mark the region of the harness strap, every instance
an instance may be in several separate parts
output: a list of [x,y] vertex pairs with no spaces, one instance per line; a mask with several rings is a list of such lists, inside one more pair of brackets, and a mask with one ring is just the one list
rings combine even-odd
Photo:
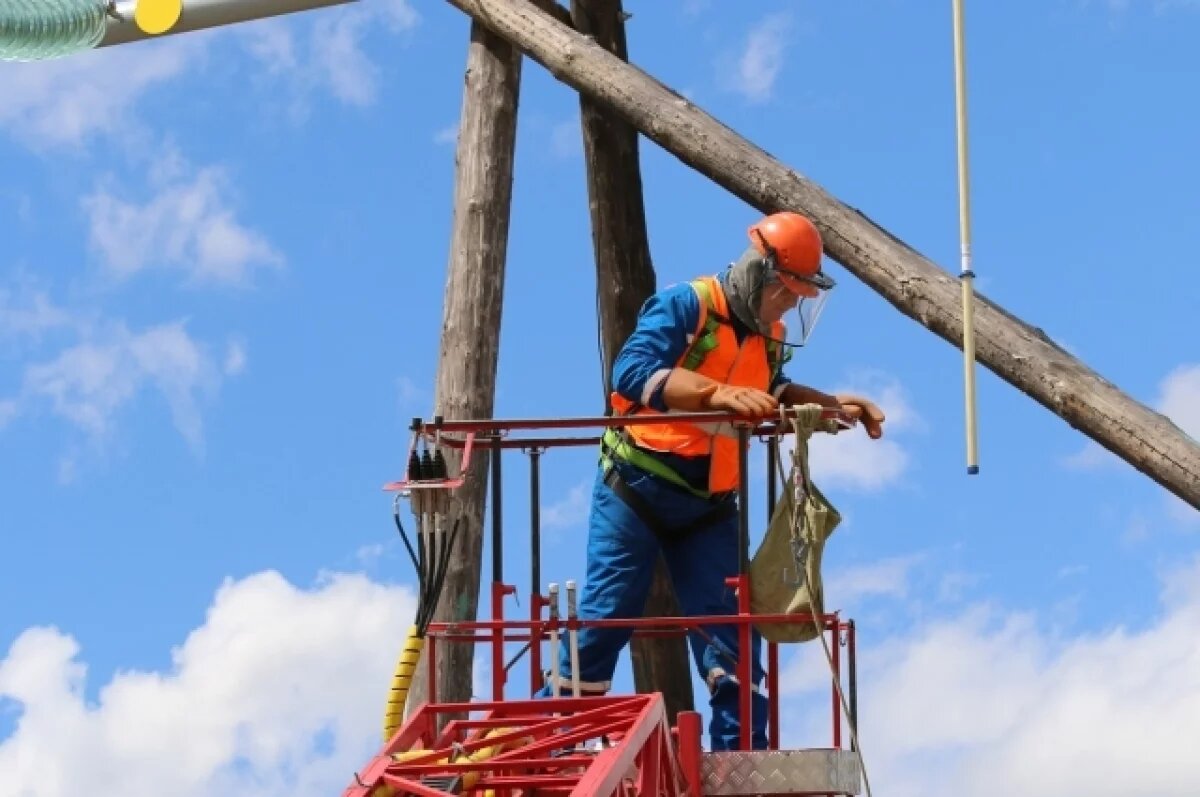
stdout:
[[669,541],[679,539],[694,530],[716,522],[736,516],[737,508],[734,501],[722,501],[684,527],[671,526],[664,522],[651,505],[642,495],[628,485],[619,472],[610,462],[607,466],[604,482],[623,503],[662,541]]
[[690,484],[673,469],[658,459],[632,444],[625,435],[610,427],[605,432],[602,438],[602,457],[605,456],[627,462],[680,488],[702,499],[712,498],[712,493],[707,490],[699,490]]
[[729,323],[716,310],[714,301],[707,284],[704,280],[696,280],[691,283],[700,300],[700,308],[699,331],[694,337],[684,358],[682,365],[686,370],[697,371],[710,351],[717,347],[719,327],[723,323]]

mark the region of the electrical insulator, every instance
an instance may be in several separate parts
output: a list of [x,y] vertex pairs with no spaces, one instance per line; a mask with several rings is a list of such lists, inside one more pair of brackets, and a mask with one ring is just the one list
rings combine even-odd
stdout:
[[105,34],[107,22],[107,4],[99,0],[0,0],[0,60],[30,61],[54,58],[93,48],[99,43]]

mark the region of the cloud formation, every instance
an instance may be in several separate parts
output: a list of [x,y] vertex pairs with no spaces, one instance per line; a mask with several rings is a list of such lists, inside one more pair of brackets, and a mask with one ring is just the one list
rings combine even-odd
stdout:
[[[874,787],[893,795],[960,794],[970,797],[997,797],[1016,793],[1038,797],[1065,794],[1116,796],[1132,794],[1193,795],[1200,789],[1200,761],[1193,753],[1200,732],[1200,558],[1163,577],[1160,613],[1143,627],[1113,627],[1080,634],[1065,634],[1050,614],[1009,612],[999,606],[980,604],[946,616],[923,615],[918,623],[902,627],[883,641],[860,646],[859,683],[863,745]],[[788,732],[793,739],[828,739],[828,709],[803,721],[792,720]],[[829,677],[809,674],[800,681],[818,706],[828,705]],[[807,663],[819,673],[826,667],[820,650],[806,651]],[[805,715],[799,710],[785,714],[785,721]]]
[[767,16],[750,29],[744,41],[732,69],[721,66],[721,80],[725,87],[738,93],[747,101],[754,104],[765,103],[772,98],[776,81],[783,68],[785,53],[785,37],[791,25],[791,18],[786,12]]
[[[77,148],[100,136],[126,136],[140,132],[141,125],[133,112],[144,97],[187,74],[205,67],[215,43],[223,40],[226,30],[205,30],[167,37],[160,41],[108,47],[55,60],[5,64],[5,89],[0,94],[0,129],[6,129],[30,148],[41,151],[59,147]],[[364,49],[366,37],[376,31],[395,35],[410,31],[419,24],[419,16],[408,0],[384,0],[321,9],[299,20],[284,17],[248,22],[228,29],[272,79],[285,81],[297,101],[321,90],[346,104],[362,106],[373,102],[378,92],[380,71]],[[307,49],[296,42],[300,31],[307,32]]]
[[[895,437],[921,428],[923,422],[909,402],[905,389],[893,378],[880,374],[867,374],[848,385],[834,389],[834,393],[853,393],[869,397],[885,411],[884,438],[871,441],[859,427],[833,435],[815,434],[810,443],[810,459],[814,481],[821,488],[867,491],[877,491],[894,485],[902,479],[910,466],[911,458],[909,452]],[[785,456],[790,456],[790,446],[786,442],[781,448]]]
[[68,797],[82,789],[99,794],[150,797],[168,792],[179,797],[213,797],[230,794],[283,795],[340,793],[379,745],[379,725],[398,633],[410,622],[415,606],[410,589],[380,585],[357,575],[335,574],[313,589],[299,589],[273,571],[222,584],[204,621],[172,652],[170,668],[159,671],[119,671],[88,700],[87,668],[75,639],[50,626],[29,628],[15,640],[0,663],[0,698],[15,702],[19,712],[14,732],[0,743],[0,794],[30,797]]
[[141,202],[125,200],[108,188],[99,187],[82,202],[89,221],[89,242],[109,274],[122,280],[152,268],[173,269],[182,272],[191,284],[246,285],[256,270],[281,267],[284,258],[263,235],[238,221],[230,200],[231,187],[223,170],[213,166],[194,171],[177,157],[165,161],[171,165],[156,170],[150,177],[151,196]]
[[359,3],[322,9],[309,29],[306,42],[301,43],[298,29],[285,19],[267,20],[244,26],[240,31],[248,50],[272,76],[283,79],[288,85],[294,100],[293,112],[303,112],[306,97],[315,90],[327,91],[344,104],[361,107],[369,106],[377,99],[381,81],[380,70],[365,50],[365,41],[373,32],[384,31],[394,35],[404,34],[418,26],[421,17],[407,0],[383,0],[377,3]]
[[590,505],[592,482],[588,480],[570,488],[566,495],[555,502],[541,506],[541,523],[546,530],[562,530],[586,525]]
[[1166,376],[1160,386],[1160,397],[1156,404],[1159,410],[1170,418],[1186,433],[1196,440],[1200,440],[1200,364],[1186,364],[1178,367]]
[[207,345],[193,337],[183,319],[132,330],[122,321],[107,320],[92,314],[74,313],[54,303],[46,293],[27,284],[11,290],[0,289],[0,342],[9,341],[17,352],[29,345],[40,352],[48,347],[38,343],[53,332],[71,341],[63,344],[56,339],[51,356],[30,355],[21,367],[16,395],[0,396],[0,429],[19,416],[45,410],[75,426],[90,442],[103,444],[113,433],[121,412],[146,390],[157,393],[167,402],[175,428],[196,451],[203,446],[202,404],[218,391],[223,380],[244,371],[247,359],[244,345],[233,339],[227,345],[220,363]]
[[129,129],[131,111],[143,97],[182,75],[203,54],[203,43],[190,35],[164,42],[107,48],[58,60],[5,64],[4,90],[0,94],[0,128],[6,128],[20,141],[37,151],[58,147],[79,147],[98,135],[117,135]]
[[[171,667],[158,671],[120,671],[97,689],[87,688],[87,667],[76,642],[58,629],[39,627],[22,632],[0,661],[0,700],[15,701],[19,714],[13,733],[0,742],[0,793],[64,797],[85,782],[99,794],[159,795],[165,782],[181,797],[253,792],[262,795],[337,793],[378,747],[377,726],[391,661],[391,646],[414,610],[411,590],[377,584],[360,575],[335,574],[311,589],[299,589],[272,571],[222,585],[203,623],[173,651]],[[1189,797],[1200,787],[1200,760],[1193,755],[1200,719],[1200,558],[1163,576],[1159,611],[1142,625],[1067,633],[1050,617],[983,603],[890,626],[884,638],[860,628],[858,655],[861,740],[874,789],[894,795],[963,794],[969,797],[1156,794]],[[784,745],[828,744],[829,682],[819,645],[798,647],[784,682]],[[905,615],[915,555],[848,570],[843,580],[859,583],[861,597],[887,603]],[[476,687],[486,675],[486,665],[475,661]]]

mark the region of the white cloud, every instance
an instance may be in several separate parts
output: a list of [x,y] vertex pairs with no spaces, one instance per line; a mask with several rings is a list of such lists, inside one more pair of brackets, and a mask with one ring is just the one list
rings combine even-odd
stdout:
[[863,490],[879,490],[898,481],[909,464],[909,454],[897,443],[891,439],[870,440],[860,430],[848,433],[844,432],[834,437],[813,437],[810,453],[814,481],[823,486]]
[[232,340],[228,342],[223,366],[223,373],[228,376],[235,376],[244,372],[246,365],[247,357],[244,343],[239,340]]
[[379,78],[378,71],[361,48],[361,40],[369,26],[368,14],[350,12],[320,19],[315,23],[313,39],[313,59],[323,80],[336,97],[351,105],[366,106],[374,100]]
[[791,22],[790,16],[785,13],[768,15],[749,31],[734,69],[727,74],[722,68],[722,79],[728,87],[740,94],[750,103],[762,103],[771,99],[775,82],[782,69],[784,58],[784,41]]
[[1113,12],[1123,12],[1134,7],[1142,7],[1151,8],[1156,13],[1160,14],[1178,9],[1191,10],[1200,8],[1200,0],[1151,0],[1151,2],[1139,2],[1135,0],[1108,0],[1107,5]]
[[978,574],[959,570],[952,570],[942,574],[938,581],[937,594],[939,600],[950,603],[959,603],[967,589],[976,585],[980,582],[981,578]]
[[459,127],[458,123],[454,123],[436,132],[433,139],[436,144],[453,144],[457,142]]
[[226,583],[218,592],[204,622],[172,654],[172,666],[161,671],[120,671],[99,688],[96,700],[85,700],[86,667],[76,640],[54,628],[30,628],[20,635],[0,662],[0,697],[16,701],[22,710],[14,732],[0,743],[0,794],[34,797],[68,797],[85,784],[93,793],[148,797],[168,792],[179,797],[214,797],[229,794],[282,795],[340,793],[378,748],[380,721],[394,654],[413,615],[414,601],[409,589],[382,586],[357,575],[335,575],[314,590],[299,590],[273,571]]
[[1079,451],[1060,460],[1065,467],[1076,470],[1090,470],[1123,465],[1122,461],[1118,457],[1094,442],[1089,441]]
[[[335,575],[313,590],[299,590],[274,573],[261,573],[222,587],[204,621],[172,654],[172,666],[159,671],[120,671],[89,700],[84,700],[87,672],[76,641],[52,628],[29,628],[0,660],[0,697],[17,702],[22,712],[12,735],[0,742],[0,794],[65,797],[85,781],[97,793],[140,797],[161,793],[164,782],[180,797],[251,793],[259,795],[336,794],[378,747],[377,728],[393,654],[414,609],[410,590],[377,585],[361,576]],[[1200,783],[1200,760],[1194,754],[1194,740],[1200,736],[1200,566],[1200,559],[1164,578],[1160,612],[1143,625],[1065,636],[1043,617],[980,604],[954,616],[928,617],[882,640],[859,634],[859,701],[862,744],[875,790],[892,795],[961,794],[970,797],[1149,794],[1192,797]],[[829,680],[819,644],[795,647],[783,685],[784,746],[819,729],[827,740]],[[486,690],[487,661],[476,656],[472,677],[477,695]],[[818,710],[800,710],[811,699]]]
[[1079,564],[1061,566],[1057,573],[1057,577],[1065,579],[1085,574],[1089,568],[1085,565]]
[[4,68],[4,89],[0,94],[0,125],[32,148],[39,150],[56,146],[78,147],[97,134],[119,134],[128,128],[130,111],[144,95],[178,77],[204,53],[202,43],[190,34],[163,42],[106,48],[58,60],[24,63],[5,63]]
[[550,530],[568,529],[586,523],[590,504],[592,481],[587,481],[571,487],[566,496],[554,503],[541,506],[541,520],[543,528]]
[[297,54],[297,49],[290,22],[284,17],[273,17],[239,26],[238,31],[244,39],[247,50],[255,58],[273,75],[285,74],[298,68],[301,60]]
[[188,167],[169,154],[151,177],[151,187],[157,192],[143,204],[127,201],[100,187],[82,203],[89,217],[91,246],[101,255],[105,268],[117,278],[127,278],[150,268],[174,268],[185,272],[194,283],[244,284],[256,269],[281,266],[283,258],[263,236],[239,223],[228,203],[229,183],[221,169],[209,167],[187,176]]
[[[1040,615],[1007,613],[995,607],[976,606],[955,617],[923,618],[921,624],[883,642],[859,647],[860,725],[873,787],[892,795],[960,794],[971,797],[1019,794],[1037,797],[1065,794],[1112,796],[1133,794],[1194,795],[1200,787],[1200,760],[1194,754],[1194,740],[1200,737],[1200,560],[1164,578],[1161,614],[1141,628],[1115,628],[1066,638]],[[818,720],[793,720],[789,734],[818,734]],[[815,677],[809,679],[812,691],[829,682]],[[785,723],[803,712],[785,712]],[[825,693],[814,691],[813,699],[826,700]]]
[[924,558],[917,554],[891,558],[846,568],[823,578],[825,588],[840,606],[850,605],[868,596],[903,597],[908,593],[910,572]]
[[44,291],[26,282],[17,283],[15,290],[0,288],[0,340],[6,337],[39,339],[48,331],[72,326],[74,321],[68,312],[55,304]]
[[[902,387],[894,380],[878,374],[869,374],[857,379],[862,384],[836,389],[834,393],[853,393],[871,398],[885,412],[884,437],[873,441],[859,428],[841,432],[836,435],[815,434],[810,441],[810,460],[814,482],[822,488],[874,491],[896,484],[908,469],[910,458],[907,450],[893,438],[895,434],[923,427],[923,422],[912,408]],[[786,458],[790,456],[791,445],[786,442],[781,448]]]
[[1167,376],[1160,385],[1160,398],[1157,405],[1161,412],[1169,417],[1187,434],[1196,440],[1200,440],[1200,364],[1189,364],[1178,367]]
[[[873,599],[884,599],[881,605],[892,606],[909,595],[914,568],[927,558],[922,554],[908,554],[829,571],[822,576],[822,583],[828,607],[850,615]],[[800,695],[818,689],[829,689],[830,679],[827,661],[819,641],[799,646],[791,646],[791,654],[782,656],[783,668],[780,679],[780,688],[783,695]]]
[[355,559],[362,567],[370,567],[376,564],[385,552],[385,546],[380,542],[371,544],[360,546],[354,554]]
[[18,414],[18,405],[16,401],[10,399],[8,400],[0,400],[0,431]]
[[342,102],[357,106],[368,106],[376,100],[380,84],[380,70],[364,50],[364,41],[371,33],[382,30],[401,35],[419,25],[419,16],[408,0],[382,0],[377,3],[359,3],[322,9],[311,26],[307,50],[297,44],[294,29],[283,20],[264,20],[243,26],[240,32],[246,38],[248,51],[268,68],[271,74],[288,78],[298,102],[314,88],[326,89]]
[[[95,136],[127,137],[140,128],[132,113],[143,97],[207,62],[212,42],[220,39],[220,31],[198,31],[156,42],[108,47],[55,60],[5,64],[4,92],[0,92],[0,126],[36,151],[58,146],[79,147]],[[379,69],[362,51],[364,37],[377,30],[400,34],[417,26],[420,18],[407,0],[385,0],[322,9],[302,18],[311,20],[308,51],[303,51],[293,42],[296,23],[281,18],[239,24],[235,29],[247,51],[275,77],[290,79],[297,94],[326,89],[343,102],[362,105],[373,101],[378,91]]]
[[153,387],[167,399],[177,431],[194,447],[202,445],[202,426],[199,407],[200,398],[213,394],[220,382],[219,372],[204,348],[189,335],[182,320],[132,333],[122,324],[111,325],[108,329],[65,350],[52,360],[26,367],[18,401],[22,409],[45,402],[56,415],[69,421],[93,438],[101,439],[110,435],[117,413],[146,387]]

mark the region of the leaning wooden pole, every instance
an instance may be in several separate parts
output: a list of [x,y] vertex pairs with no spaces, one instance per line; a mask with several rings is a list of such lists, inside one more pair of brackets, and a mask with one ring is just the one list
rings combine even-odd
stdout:
[[[506,41],[476,23],[471,28],[457,151],[454,207],[435,399],[436,412],[447,418],[491,418],[493,413],[511,199],[521,54]],[[446,529],[461,517],[462,524],[452,553],[442,594],[433,617],[436,622],[473,621],[477,616],[483,542],[483,520],[488,472],[486,451],[476,458],[465,483],[454,494]],[[439,646],[436,674],[439,702],[467,701],[471,698],[473,651],[466,643]],[[408,706],[416,706],[428,700],[428,667],[419,666],[409,692]],[[457,454],[449,467],[458,469]]]
[[[595,254],[605,404],[608,409],[612,363],[620,349],[635,328],[639,309],[655,289],[656,280],[647,233],[636,129],[581,94],[580,103],[592,231]],[[687,641],[681,637],[635,637],[630,648],[635,687],[638,692],[661,692],[672,723],[678,712],[694,709]],[[628,59],[621,0],[571,0],[572,27],[618,57]],[[680,613],[665,563],[660,556],[645,611],[648,616],[672,616]]]
[[[611,110],[687,164],[764,213],[789,208],[812,217],[824,236],[827,253],[905,314],[958,347],[962,346],[962,319],[958,281],[896,237],[649,76],[521,0],[447,0],[510,41],[562,81]],[[1200,445],[1165,417],[1133,399],[1053,342],[1043,333],[980,295],[975,308],[976,355],[986,367],[1191,505],[1200,509]]]

